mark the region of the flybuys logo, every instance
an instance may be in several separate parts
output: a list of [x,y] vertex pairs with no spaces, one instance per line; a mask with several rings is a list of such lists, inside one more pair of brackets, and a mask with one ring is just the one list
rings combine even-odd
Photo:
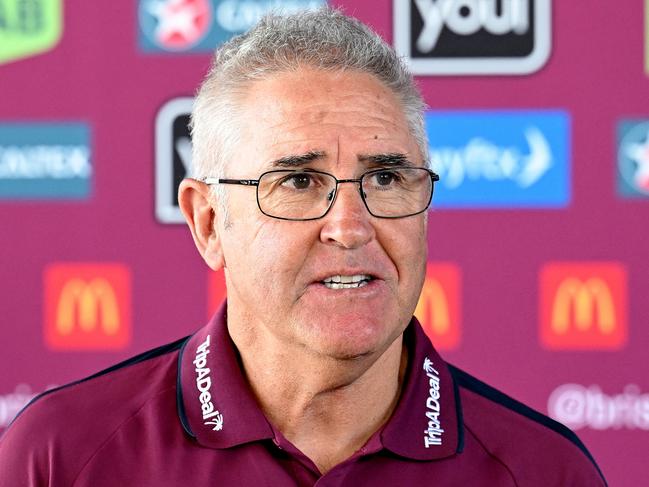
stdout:
[[548,402],[548,411],[550,416],[574,430],[589,428],[594,430],[623,429],[633,429],[649,430],[649,393],[642,393],[637,385],[630,384],[625,387],[622,393],[611,395],[604,393],[600,387],[594,384],[588,387],[577,384],[564,384],[555,389],[550,396]]
[[649,198],[649,119],[639,121],[623,121],[619,123],[617,128],[618,142],[618,162],[617,181],[618,193],[624,197]]
[[551,0],[393,0],[395,49],[409,61],[413,73],[427,75],[470,74],[527,74],[540,69],[548,59],[551,48]]
[[288,13],[304,9],[316,8],[326,3],[326,0],[139,0],[139,46],[145,52],[213,52],[214,48],[235,35],[243,33],[253,26],[262,16],[272,10],[279,10]]
[[62,0],[0,0],[0,64],[42,53],[53,48],[60,39],[62,32]]
[[426,127],[429,139],[432,167],[441,176],[435,190],[434,205],[441,208],[562,208],[568,205],[571,197],[570,180],[570,118],[567,112],[561,111],[433,111],[426,113]]
[[195,358],[193,362],[197,376],[196,379],[196,384],[199,395],[199,400],[201,404],[202,417],[206,426],[212,426],[213,431],[220,431],[223,427],[223,417],[221,413],[215,409],[210,391],[212,383],[210,374],[210,370],[207,366],[207,356],[210,352],[210,336],[208,335],[203,343],[197,347]]
[[90,195],[92,172],[90,138],[90,128],[84,123],[18,123],[12,124],[0,123],[0,198],[9,199],[84,199]]

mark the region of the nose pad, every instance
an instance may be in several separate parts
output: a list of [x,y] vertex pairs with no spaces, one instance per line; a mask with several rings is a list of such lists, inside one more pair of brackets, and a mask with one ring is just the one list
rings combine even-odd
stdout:
[[[359,181],[355,180],[344,180],[340,183],[353,183],[358,184],[358,192],[364,207],[367,207],[366,201],[367,193],[363,190],[363,186]],[[334,188],[327,196],[327,201],[332,204],[332,200],[336,199],[337,195],[337,188]]]
[[[356,192],[353,188],[349,188],[350,194],[340,193],[340,184],[325,195],[331,211],[336,212],[336,205],[346,207],[345,213],[349,216],[350,215],[349,210],[357,217],[362,214],[367,213],[367,206],[364,199],[366,195],[360,183],[358,186],[358,196],[356,196]],[[353,181],[343,180],[342,183],[358,183],[357,181]],[[341,199],[345,201],[339,202],[337,201]]]
[[359,196],[356,195],[356,191],[349,187],[349,194],[342,193],[338,195],[336,190],[333,190],[326,195],[331,210],[324,221],[320,230],[320,238],[322,242],[335,245],[347,249],[359,248],[373,239],[375,235],[370,214],[363,202],[363,191],[359,186]]
[[[327,200],[329,203],[335,198],[336,194],[336,189],[332,189],[326,196]],[[363,190],[361,185],[359,183],[358,191],[359,189],[359,193],[364,200],[367,196],[367,195]]]

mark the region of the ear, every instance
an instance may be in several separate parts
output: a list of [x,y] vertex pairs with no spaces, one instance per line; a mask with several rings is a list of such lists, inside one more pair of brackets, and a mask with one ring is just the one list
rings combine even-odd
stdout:
[[197,249],[209,267],[216,271],[220,269],[225,265],[219,232],[216,222],[216,209],[211,206],[209,186],[202,182],[188,178],[181,181],[178,194],[179,205],[189,227]]

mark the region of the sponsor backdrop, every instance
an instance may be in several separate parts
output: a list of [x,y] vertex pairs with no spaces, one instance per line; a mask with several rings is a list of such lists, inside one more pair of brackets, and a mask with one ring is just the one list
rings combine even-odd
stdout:
[[[649,261],[649,1],[600,2],[595,6],[547,0],[393,0],[332,0],[372,26],[410,61],[430,109],[426,116],[433,166],[441,174],[429,220],[429,259],[426,284],[416,313],[446,358],[579,432],[613,486],[635,486],[649,477],[646,454],[649,443]],[[0,431],[35,393],[89,374],[132,355],[187,334],[201,326],[225,295],[222,275],[209,272],[195,250],[189,232],[181,223],[174,193],[191,166],[191,146],[187,126],[192,94],[207,70],[213,46],[248,27],[271,5],[292,9],[322,5],[316,0],[144,0],[129,2],[77,2],[58,0],[0,0],[0,306]]]

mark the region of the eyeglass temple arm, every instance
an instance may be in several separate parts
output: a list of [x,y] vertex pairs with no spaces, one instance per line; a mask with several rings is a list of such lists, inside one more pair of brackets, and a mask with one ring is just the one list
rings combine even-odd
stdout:
[[244,179],[223,179],[206,177],[199,180],[209,185],[212,184],[233,184],[251,186],[258,186],[260,180]]
[[[259,180],[249,179],[230,179],[214,178],[206,177],[199,180],[207,184],[231,184],[251,186],[259,186]],[[337,184],[341,183],[354,182],[360,183],[361,179],[344,179],[342,180],[337,180]],[[431,174],[433,181],[439,181],[440,177],[436,173],[431,170],[427,169],[427,171]]]

